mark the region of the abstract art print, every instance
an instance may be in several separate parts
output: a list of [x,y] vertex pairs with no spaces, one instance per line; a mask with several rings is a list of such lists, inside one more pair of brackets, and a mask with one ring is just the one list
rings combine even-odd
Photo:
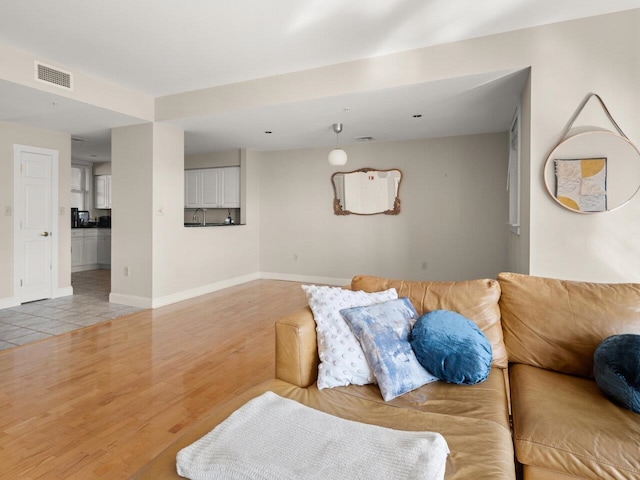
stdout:
[[607,158],[588,158],[584,159],[555,159],[556,189],[556,197],[559,202],[572,210],[584,212],[602,212],[607,210]]

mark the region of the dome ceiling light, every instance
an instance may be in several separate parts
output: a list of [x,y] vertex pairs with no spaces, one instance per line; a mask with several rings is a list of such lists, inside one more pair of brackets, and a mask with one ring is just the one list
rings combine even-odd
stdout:
[[334,123],[333,126],[333,130],[336,134],[336,148],[330,151],[328,158],[329,164],[335,166],[341,166],[347,164],[347,153],[342,149],[338,147],[338,139],[343,127],[342,123]]

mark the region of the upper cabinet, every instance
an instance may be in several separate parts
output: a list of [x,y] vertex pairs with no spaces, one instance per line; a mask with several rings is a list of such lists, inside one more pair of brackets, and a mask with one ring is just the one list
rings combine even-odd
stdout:
[[228,167],[224,169],[221,181],[222,185],[221,199],[222,199],[223,208],[240,208],[240,167]]
[[184,174],[184,191],[185,199],[184,204],[185,208],[199,208],[202,198],[202,170],[186,170]]
[[111,175],[98,175],[94,177],[95,195],[95,209],[112,209],[111,196]]
[[185,208],[240,208],[240,166],[228,167],[186,170],[184,180]]

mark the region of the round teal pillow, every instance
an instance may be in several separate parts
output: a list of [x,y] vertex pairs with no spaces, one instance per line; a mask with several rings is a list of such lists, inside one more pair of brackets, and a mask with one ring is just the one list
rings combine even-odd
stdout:
[[640,335],[634,334],[621,334],[606,338],[596,349],[594,355],[594,375],[596,383],[606,396],[622,406],[636,413],[640,413]]
[[491,344],[483,333],[474,322],[455,312],[446,310],[435,310],[421,316],[416,322],[411,333],[410,343],[418,360],[423,367],[441,380],[449,383],[470,385],[484,381],[489,374],[491,368],[492,356]]

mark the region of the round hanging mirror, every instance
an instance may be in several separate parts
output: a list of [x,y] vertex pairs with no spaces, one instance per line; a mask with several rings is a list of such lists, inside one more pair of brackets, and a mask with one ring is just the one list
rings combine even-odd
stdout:
[[634,144],[625,137],[606,130],[597,130],[575,134],[561,141],[551,152],[547,158],[544,167],[544,180],[546,188],[552,198],[563,207],[574,212],[586,214],[600,213],[615,210],[630,201],[640,188],[640,153]]

